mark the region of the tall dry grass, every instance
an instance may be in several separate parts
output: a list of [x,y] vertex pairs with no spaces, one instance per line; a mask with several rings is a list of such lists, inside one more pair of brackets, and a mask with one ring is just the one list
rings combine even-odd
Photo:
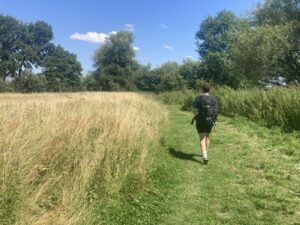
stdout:
[[93,204],[100,203],[110,196],[127,190],[139,188],[143,186],[147,175],[145,161],[150,144],[159,138],[159,130],[168,117],[161,104],[133,93],[78,93],[74,94],[0,94],[0,185],[0,223],[7,224],[44,224],[83,224],[88,221]]

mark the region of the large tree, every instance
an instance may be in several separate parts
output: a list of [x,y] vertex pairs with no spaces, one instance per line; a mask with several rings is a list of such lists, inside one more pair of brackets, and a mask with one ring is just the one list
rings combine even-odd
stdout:
[[236,76],[233,72],[233,63],[229,54],[222,52],[216,52],[212,53],[209,53],[205,59],[204,64],[205,62],[206,68],[206,73],[207,78],[206,79],[210,80],[217,84],[222,85],[226,85],[235,88],[239,86],[240,82],[239,76]]
[[288,38],[289,42],[291,45],[290,51],[285,53],[285,57],[282,58],[280,65],[284,71],[284,75],[290,80],[300,80],[300,0],[266,0],[257,6],[253,13],[252,21],[254,25],[259,26],[289,26],[289,30],[285,30],[284,39]]
[[161,80],[159,75],[151,70],[151,65],[149,64],[147,65],[139,65],[137,70],[135,72],[134,78],[134,82],[136,86],[139,90],[148,91],[157,91],[157,88]]
[[196,34],[196,38],[197,50],[200,56],[204,57],[210,53],[217,52],[227,52],[229,45],[228,34],[232,31],[240,27],[246,23],[242,20],[235,16],[233,12],[227,10],[223,10],[218,13],[215,17],[209,16],[205,20],[201,22],[199,29]]
[[287,22],[296,21],[300,22],[300,1],[298,0],[266,0],[262,3],[258,4],[256,8],[253,12],[253,16],[252,20],[255,25],[279,25],[284,24]]
[[181,76],[180,73],[180,66],[175,62],[168,62],[163,64],[158,68],[157,68],[153,71],[155,75],[159,77],[160,78],[160,82],[157,87],[157,91],[164,91],[179,90],[183,88],[184,86],[184,81]]
[[180,67],[180,71],[179,71],[181,76],[185,81],[188,88],[197,88],[197,80],[201,80],[206,79],[206,75],[204,72],[204,66],[202,61],[193,61],[193,60],[188,58],[184,60],[182,65]]
[[252,82],[252,83],[256,83],[260,80],[268,77],[285,76],[286,71],[282,65],[282,62],[286,56],[292,49],[292,45],[289,41],[289,34],[290,26],[261,26],[257,27],[254,27],[243,32],[237,32],[232,35],[232,42],[230,50],[230,54],[234,64],[234,71],[237,76]]
[[52,28],[46,23],[42,21],[38,21],[34,23],[28,23],[30,24],[23,23],[12,17],[0,15],[0,77],[4,79],[9,76],[12,77],[20,76],[25,69],[30,69],[34,66],[36,67],[41,65],[44,58],[47,54],[49,42],[53,37]]
[[134,70],[135,71],[138,69],[138,65],[135,59],[135,53],[132,45],[134,38],[133,33],[124,31],[122,32],[117,32],[116,34],[112,34],[106,41],[104,45],[99,48],[96,52],[94,58],[94,66],[96,67],[95,76],[103,90],[131,90],[135,89],[133,81]]
[[80,62],[78,62],[75,54],[70,53],[64,49],[60,46],[51,45],[48,56],[45,58],[43,66],[43,74],[45,75],[48,82],[48,87],[49,91],[77,91],[81,89],[81,74],[82,68]]
[[211,80],[216,83],[221,84],[225,84],[233,87],[237,87],[237,79],[232,72],[232,65],[231,58],[229,54],[230,42],[230,35],[232,32],[245,30],[249,25],[247,21],[238,17],[232,12],[227,10],[223,10],[218,13],[215,17],[210,16],[205,19],[200,25],[199,29],[196,34],[196,38],[197,50],[199,54],[203,61],[203,68],[206,74],[203,77],[208,80]]

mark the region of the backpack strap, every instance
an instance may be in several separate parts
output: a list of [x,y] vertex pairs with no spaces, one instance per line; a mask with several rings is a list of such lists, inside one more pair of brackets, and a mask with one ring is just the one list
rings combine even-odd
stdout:
[[191,124],[192,126],[194,124],[195,118],[196,117],[195,115],[192,119]]

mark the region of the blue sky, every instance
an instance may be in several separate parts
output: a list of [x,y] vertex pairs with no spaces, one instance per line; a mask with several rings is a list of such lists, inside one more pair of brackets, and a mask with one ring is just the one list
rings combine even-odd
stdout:
[[108,0],[106,1],[100,0],[10,0],[0,0],[0,14],[9,15],[25,22],[34,22],[38,20],[43,20],[51,25],[54,33],[54,43],[59,44],[69,51],[76,54],[84,69],[84,74],[89,70],[93,70],[93,57],[95,50],[101,46],[104,38],[108,36],[111,32],[123,30],[130,30],[134,32],[135,36],[134,46],[136,47],[136,57],[139,62],[143,64],[151,63],[153,67],[157,66],[168,61],[176,61],[180,64],[184,58],[190,57],[196,61],[199,57],[196,51],[195,40],[195,34],[199,27],[200,22],[209,15],[215,16],[218,11],[225,9],[233,11],[237,15],[246,15],[258,0],[159,0]]

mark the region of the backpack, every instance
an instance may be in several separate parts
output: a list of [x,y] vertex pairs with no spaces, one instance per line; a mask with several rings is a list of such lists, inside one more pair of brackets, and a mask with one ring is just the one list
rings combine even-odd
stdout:
[[195,116],[195,119],[197,123],[204,123],[212,125],[214,124],[217,118],[218,112],[218,106],[216,101],[214,97],[207,95],[203,95],[199,97],[200,99],[200,106],[198,109],[199,114]]

